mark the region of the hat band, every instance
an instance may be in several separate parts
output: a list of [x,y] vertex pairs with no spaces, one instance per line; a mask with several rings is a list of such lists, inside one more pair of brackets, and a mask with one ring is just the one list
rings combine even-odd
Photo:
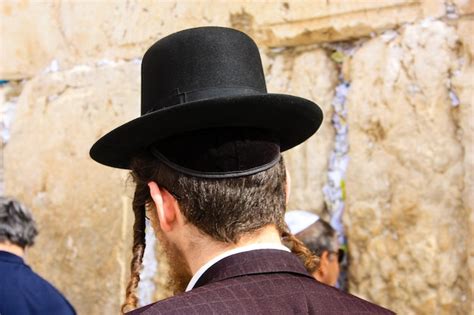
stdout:
[[273,160],[263,165],[249,169],[236,171],[214,172],[204,172],[190,169],[176,164],[169,160],[154,147],[151,147],[150,150],[153,156],[169,167],[183,174],[192,176],[200,178],[217,179],[232,178],[251,175],[264,171],[271,168],[279,162],[281,158],[281,154],[276,155]]
[[190,102],[208,99],[226,97],[232,96],[257,95],[265,94],[267,92],[248,87],[212,87],[214,88],[209,88],[190,91],[183,92],[178,88],[174,89],[171,95],[161,100],[159,105],[153,107],[144,114],[147,114],[157,110],[182,104]]

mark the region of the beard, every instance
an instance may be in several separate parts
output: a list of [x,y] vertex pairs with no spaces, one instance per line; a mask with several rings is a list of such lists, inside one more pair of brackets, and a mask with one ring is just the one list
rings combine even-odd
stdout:
[[165,237],[161,231],[157,231],[157,237],[162,247],[169,265],[170,266],[168,274],[168,282],[167,287],[172,291],[174,295],[185,292],[185,290],[192,277],[192,274],[186,261],[183,253],[176,245],[172,243]]

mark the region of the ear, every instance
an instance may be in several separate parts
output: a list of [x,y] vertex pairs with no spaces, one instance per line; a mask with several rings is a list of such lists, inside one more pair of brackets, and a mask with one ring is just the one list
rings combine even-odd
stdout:
[[167,190],[163,188],[158,186],[157,183],[152,181],[148,183],[150,194],[154,202],[156,210],[158,215],[159,223],[161,228],[163,232],[168,232],[172,231],[177,218],[177,212],[179,209],[176,200]]
[[324,250],[321,255],[320,260],[320,265],[318,271],[320,274],[320,275],[324,277],[326,274],[328,269],[329,263],[329,252],[325,250]]
[[289,201],[290,194],[291,188],[291,179],[289,169],[285,167],[286,178],[285,189],[285,204],[287,205]]

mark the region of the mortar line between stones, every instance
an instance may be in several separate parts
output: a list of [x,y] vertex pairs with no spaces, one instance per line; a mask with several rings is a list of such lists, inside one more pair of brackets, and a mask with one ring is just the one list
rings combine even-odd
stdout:
[[389,10],[397,10],[414,7],[420,7],[420,2],[413,2],[411,3],[406,3],[390,5],[385,6],[376,8],[368,9],[362,9],[350,11],[343,12],[334,14],[329,14],[313,18],[309,18],[296,20],[288,21],[277,23],[269,23],[264,26],[275,26],[297,24],[302,23],[315,22],[326,19],[329,19],[337,17],[341,17],[346,15],[350,15],[363,13],[374,12],[379,12],[381,15],[380,11]]

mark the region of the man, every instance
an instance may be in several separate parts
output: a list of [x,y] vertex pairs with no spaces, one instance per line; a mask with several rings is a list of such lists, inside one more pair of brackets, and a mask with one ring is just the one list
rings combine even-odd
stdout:
[[61,315],[76,314],[70,303],[64,298],[60,292],[49,283],[31,270],[23,261],[26,248],[33,245],[37,232],[36,225],[28,209],[12,198],[0,197],[0,315],[44,314]]
[[296,210],[285,213],[285,220],[291,233],[295,235],[298,239],[302,241],[307,248],[319,258],[319,267],[312,274],[317,280],[328,285],[335,286],[340,272],[339,263],[344,259],[344,252],[339,248],[339,244],[336,232],[327,222],[321,219],[316,215],[307,211]]
[[[91,149],[91,157],[100,163],[118,168],[131,169],[136,185],[133,203],[135,217],[133,255],[131,266],[131,277],[122,311],[137,307],[137,299],[135,295],[144,248],[145,216],[149,217],[159,239],[165,247],[171,267],[176,296],[136,310],[132,314],[279,314],[360,312],[382,314],[389,311],[316,282],[306,270],[316,268],[314,257],[286,228],[284,221],[286,197],[285,167],[280,153],[299,144],[315,133],[322,121],[322,112],[314,102],[294,96],[267,93],[263,71],[257,46],[246,34],[232,29],[217,27],[204,27],[182,31],[161,39],[145,53],[142,63],[142,93],[141,116],[111,131],[96,142]],[[292,244],[293,255],[282,243],[281,238]]]

